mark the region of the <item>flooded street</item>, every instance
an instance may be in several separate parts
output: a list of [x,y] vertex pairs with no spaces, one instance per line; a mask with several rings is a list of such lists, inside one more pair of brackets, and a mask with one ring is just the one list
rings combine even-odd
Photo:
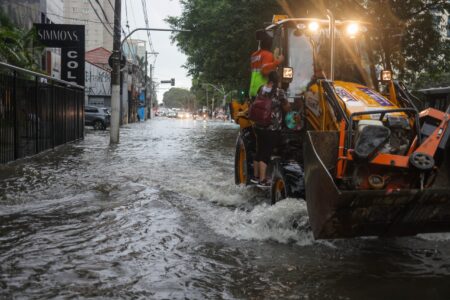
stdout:
[[251,188],[235,187],[233,178],[234,148],[238,127],[231,123],[157,119],[143,123],[128,125],[121,128],[121,143],[116,147],[109,147],[109,132],[88,131],[84,141],[64,146],[56,150],[0,167],[0,299],[96,298],[171,299],[450,299],[450,234],[437,234],[395,239],[364,238],[334,241],[314,241],[309,227],[305,203],[297,199],[287,199],[271,207],[266,192]]

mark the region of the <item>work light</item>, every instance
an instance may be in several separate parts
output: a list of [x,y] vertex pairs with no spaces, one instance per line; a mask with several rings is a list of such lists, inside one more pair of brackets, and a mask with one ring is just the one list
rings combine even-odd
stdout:
[[311,32],[316,32],[319,28],[319,23],[314,21],[313,21],[309,23],[308,28]]
[[293,68],[289,67],[285,67],[284,69],[283,67],[283,78],[286,79],[292,79],[293,77]]
[[358,34],[360,29],[358,24],[356,23],[350,23],[347,27],[347,29],[346,30],[348,35],[352,38],[353,38]]
[[385,82],[393,80],[392,79],[392,72],[389,70],[383,70],[381,73],[381,81]]

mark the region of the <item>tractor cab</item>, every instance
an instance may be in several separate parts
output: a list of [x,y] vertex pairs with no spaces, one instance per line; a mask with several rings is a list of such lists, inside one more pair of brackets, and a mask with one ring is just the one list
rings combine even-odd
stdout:
[[[284,66],[280,71],[283,78],[283,86],[287,91],[290,98],[301,97],[317,79],[335,80],[358,83],[372,88],[376,86],[376,77],[375,70],[371,66],[365,33],[367,29],[367,24],[355,21],[336,21],[336,26],[332,30],[329,20],[302,18],[280,20],[266,28],[267,32],[273,36],[273,51],[275,55],[283,54],[286,58]],[[333,31],[334,39],[330,35],[330,31]]]
[[[291,19],[277,17],[275,23],[265,29],[273,36],[273,51],[275,55],[283,54],[286,58],[283,66],[279,69],[280,75],[283,80],[282,86],[291,100],[300,99],[304,106],[305,115],[309,128],[316,130],[338,130],[340,121],[353,113],[382,109],[383,110],[397,109],[402,107],[395,97],[385,97],[379,93],[380,80],[377,78],[384,72],[373,63],[373,54],[367,36],[369,24],[356,21],[333,21],[322,19],[299,18]],[[359,116],[358,119],[370,119],[374,116],[369,114]],[[395,116],[401,116],[401,113],[396,113]],[[393,83],[387,80],[388,85]]]

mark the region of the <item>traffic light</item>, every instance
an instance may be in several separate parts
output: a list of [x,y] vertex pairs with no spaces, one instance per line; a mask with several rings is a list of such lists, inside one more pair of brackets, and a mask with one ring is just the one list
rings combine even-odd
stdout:
[[175,86],[175,78],[171,78],[171,86]]

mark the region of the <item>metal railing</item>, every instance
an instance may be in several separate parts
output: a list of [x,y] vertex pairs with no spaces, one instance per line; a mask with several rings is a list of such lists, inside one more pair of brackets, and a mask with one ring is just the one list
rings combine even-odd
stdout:
[[0,165],[21,158],[33,155],[48,149],[76,140],[83,139],[84,135],[84,87],[6,64],[0,62]]

